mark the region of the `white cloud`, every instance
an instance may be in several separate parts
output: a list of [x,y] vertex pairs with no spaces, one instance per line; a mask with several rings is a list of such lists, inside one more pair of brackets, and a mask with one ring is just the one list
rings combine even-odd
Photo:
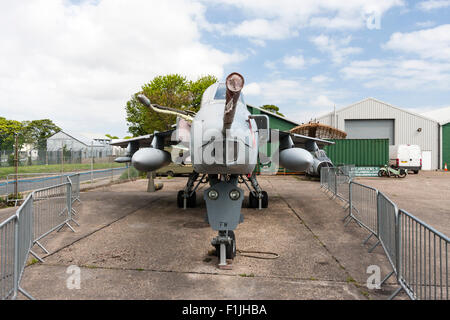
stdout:
[[341,30],[354,30],[366,27],[368,18],[374,14],[381,19],[383,14],[395,7],[404,6],[404,2],[400,0],[367,0],[363,1],[357,0],[338,1],[330,0],[304,0],[300,1],[290,0],[280,0],[276,1],[270,0],[204,0],[204,2],[230,6],[241,10],[244,19],[237,24],[235,22],[231,23],[217,24],[213,27],[209,26],[209,30],[215,29],[225,35],[235,35],[250,38],[256,38],[264,40],[272,40],[285,39],[293,36],[297,36],[302,28],[313,27]]
[[299,122],[305,122],[321,114],[331,110],[335,101],[342,101],[344,99],[348,100],[350,93],[342,89],[329,89],[323,86],[323,83],[312,83],[307,79],[282,79],[278,78],[271,81],[254,82],[246,85],[252,89],[246,92],[246,102],[252,105],[257,105],[272,104],[277,105],[282,113],[292,120]]
[[430,11],[430,10],[443,8],[450,7],[450,0],[430,0],[428,1],[423,1],[417,4],[417,7],[422,10],[426,11]]
[[264,62],[264,66],[269,69],[276,69],[276,66],[277,62],[275,61],[270,61],[268,60]]
[[323,75],[317,75],[319,76],[315,76],[311,78],[311,81],[315,83],[324,83],[332,81],[333,80],[328,77]]
[[258,83],[251,83],[244,86],[243,91],[244,95],[254,96],[257,95],[261,94],[261,88]]
[[415,23],[416,26],[422,28],[428,28],[432,27],[436,25],[436,22],[432,21],[422,21],[424,22],[419,22]]
[[397,32],[391,35],[389,41],[385,44],[384,48],[407,53],[414,54],[426,59],[432,59],[448,61],[450,60],[450,24],[444,24],[446,25],[441,25],[434,28],[406,33]]
[[320,95],[311,100],[310,104],[313,106],[320,107],[326,107],[330,108],[333,107],[334,103],[334,102],[330,100],[327,96],[323,95]]
[[283,59],[283,63],[288,67],[292,69],[300,69],[304,68],[305,64],[305,60],[303,56],[302,55],[299,55],[295,56],[285,56]]
[[309,39],[321,52],[327,53],[331,56],[333,63],[338,64],[343,63],[348,56],[361,53],[363,49],[359,47],[348,46],[351,41],[351,37],[350,36],[338,39],[334,39],[329,36],[323,34]]
[[348,66],[341,68],[340,72],[345,79],[358,80],[367,88],[378,88],[404,90],[450,90],[450,63],[434,62],[424,60],[408,59],[391,59],[383,60],[373,59],[371,60],[353,61]]
[[192,79],[205,74],[212,74],[223,78],[224,66],[242,61],[243,55],[218,50],[202,42],[198,25],[203,17],[205,9],[202,3],[187,0],[161,1],[145,1],[91,0],[75,5],[63,0],[3,1],[0,13],[0,38],[2,43],[0,53],[0,114],[9,118],[24,119],[50,118],[67,130],[104,133],[108,132],[123,136],[126,130],[124,106],[130,95],[140,89],[141,85],[158,75],[170,73],[180,73]]

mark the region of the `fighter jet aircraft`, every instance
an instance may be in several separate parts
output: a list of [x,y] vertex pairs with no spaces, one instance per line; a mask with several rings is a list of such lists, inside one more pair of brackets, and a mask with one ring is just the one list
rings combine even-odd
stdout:
[[[127,155],[116,159],[115,162],[130,162],[139,171],[148,172],[156,170],[170,163],[175,157],[179,158],[178,150],[174,158],[169,152],[164,150],[164,146],[177,145],[177,150],[186,149],[185,159],[190,158],[194,171],[188,178],[185,188],[179,191],[177,197],[177,204],[179,208],[196,207],[196,191],[200,183],[209,182],[209,187],[203,193],[207,211],[207,220],[213,230],[218,231],[218,236],[211,241],[219,257],[219,267],[227,268],[227,259],[233,259],[236,254],[236,239],[234,231],[244,219],[241,210],[245,192],[238,185],[243,184],[248,188],[250,208],[268,208],[268,194],[259,186],[254,170],[258,161],[272,164],[275,172],[279,166],[299,172],[310,170],[315,163],[313,153],[319,151],[319,146],[333,143],[325,140],[270,129],[268,115],[250,115],[240,91],[244,88],[244,77],[238,73],[231,73],[226,79],[225,83],[215,83],[205,90],[198,113],[180,110],[152,104],[147,97],[141,94],[137,96],[141,103],[157,112],[177,115],[177,122],[173,130],[117,141],[111,144],[127,148]],[[268,142],[279,148],[270,156],[260,152]]]

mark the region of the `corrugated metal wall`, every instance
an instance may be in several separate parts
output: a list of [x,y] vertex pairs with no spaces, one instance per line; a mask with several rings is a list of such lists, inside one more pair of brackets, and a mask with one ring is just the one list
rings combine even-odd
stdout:
[[[395,125],[394,131],[395,145],[402,144],[416,144],[420,146],[423,151],[432,151],[432,169],[437,169],[439,165],[439,126],[437,122],[395,107],[372,98],[369,98],[342,109],[336,111],[337,129],[345,130],[345,120],[360,119],[394,119]],[[317,120],[322,123],[335,126],[335,118],[333,113],[317,118]],[[420,132],[416,130],[421,128]]]
[[357,166],[382,166],[388,163],[389,159],[389,139],[344,139],[340,140],[332,140],[336,144],[323,147],[328,156],[332,161],[335,166],[342,164],[353,164]]

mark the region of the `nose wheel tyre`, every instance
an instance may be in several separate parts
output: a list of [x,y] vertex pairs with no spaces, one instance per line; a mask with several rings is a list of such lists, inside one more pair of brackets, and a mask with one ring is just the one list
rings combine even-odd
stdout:
[[[231,244],[227,244],[226,247],[226,259],[234,259],[236,255],[236,240],[234,231],[229,230],[228,233],[228,234],[231,238]],[[215,253],[216,256],[220,257],[220,245],[215,245],[216,252]]]

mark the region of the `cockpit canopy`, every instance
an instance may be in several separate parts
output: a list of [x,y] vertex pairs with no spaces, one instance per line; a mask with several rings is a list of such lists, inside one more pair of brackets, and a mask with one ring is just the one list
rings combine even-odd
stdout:
[[[209,103],[221,102],[225,103],[224,102],[226,99],[226,84],[224,83],[215,83],[206,89],[203,95],[202,100],[202,106]],[[239,98],[239,102],[243,103],[245,106],[244,97],[243,99],[243,95],[242,91]]]

